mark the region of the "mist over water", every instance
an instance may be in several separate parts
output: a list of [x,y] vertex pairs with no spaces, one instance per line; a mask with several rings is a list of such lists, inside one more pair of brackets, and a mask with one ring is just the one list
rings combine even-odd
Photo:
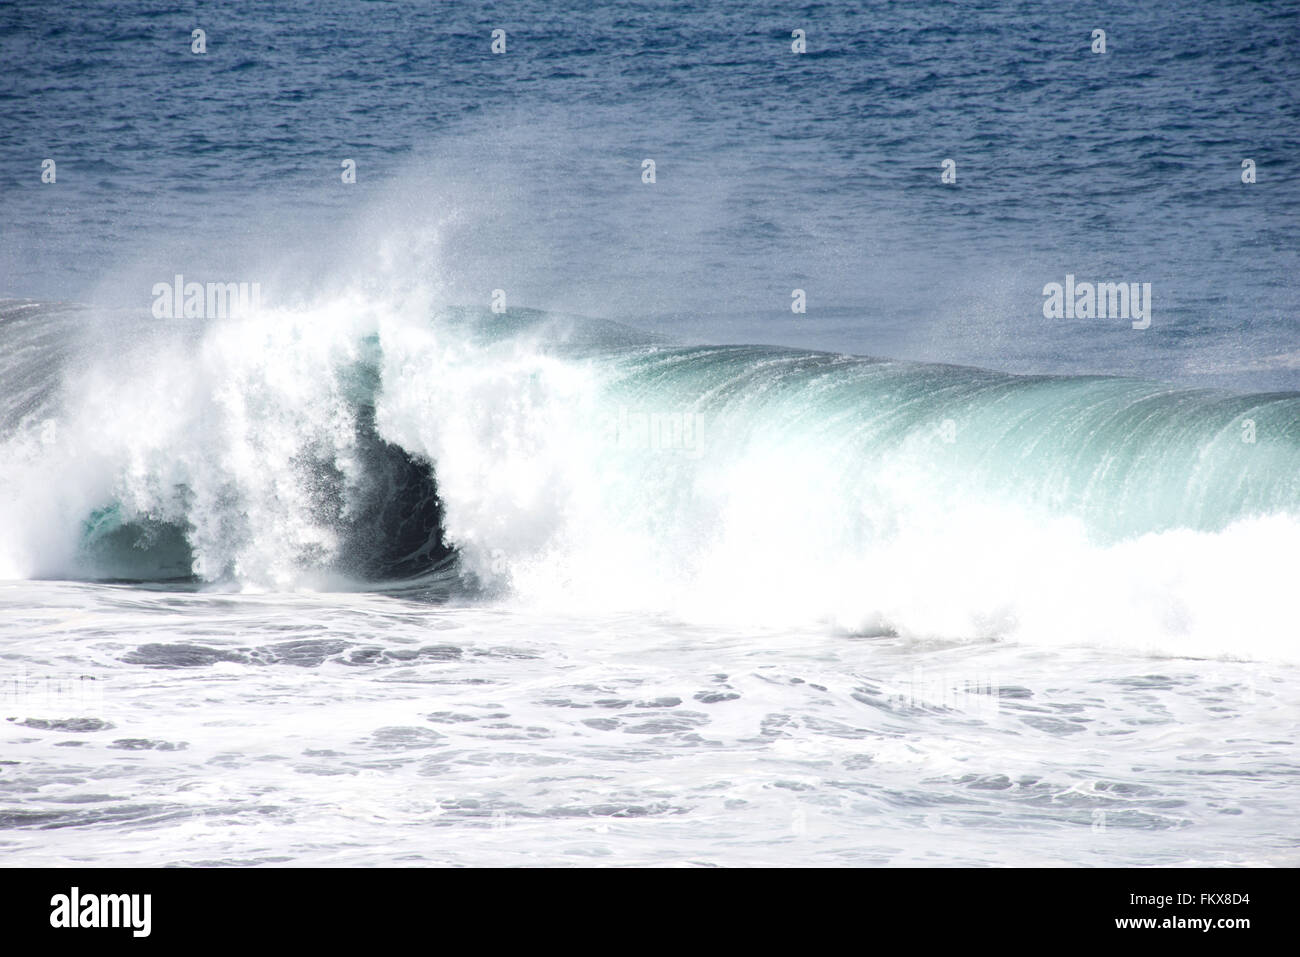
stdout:
[[[150,286],[173,273],[254,278],[286,300],[309,295],[321,284],[365,274],[382,246],[403,278],[436,279],[456,304],[484,304],[492,288],[507,288],[515,305],[644,323],[712,342],[758,341],[1030,372],[1128,374],[1260,391],[1298,386],[1294,341],[1297,193],[1289,170],[1297,151],[1297,12],[1292,6],[1187,4],[1174,13],[1098,5],[1012,4],[955,16],[948,4],[899,5],[871,13],[820,7],[808,54],[790,54],[788,9],[757,3],[661,12],[654,4],[619,4],[577,12],[508,5],[510,53],[493,56],[478,12],[371,3],[360,31],[351,5],[289,4],[258,15],[212,11],[207,54],[189,53],[190,14],[131,5],[107,21],[72,3],[56,17],[19,3],[0,13],[5,54],[25,65],[0,87],[8,119],[0,203],[9,236],[0,259],[0,294],[41,299],[91,299],[142,311]],[[1122,322],[1042,320],[1042,287],[1070,272],[1087,281],[1151,281],[1156,297],[1155,331],[1136,337]],[[40,159],[57,151],[63,173],[55,190],[37,190]],[[1077,37],[1106,22],[1109,52],[1097,56]],[[343,157],[357,160],[358,181],[345,189],[338,175]],[[807,289],[810,313],[790,314],[790,289]],[[1242,157],[1258,163],[1259,180],[1246,189],[1239,178]],[[654,187],[640,183],[642,159],[658,162]],[[957,162],[957,183],[940,183],[942,159]]]
[[[0,848],[24,863],[1293,864],[1297,631],[1292,558],[1300,544],[1300,392],[1295,241],[1299,15],[1291,6],[1149,10],[1019,4],[954,13],[948,4],[889,5],[879,10],[619,5],[573,14],[524,3],[493,11],[327,3],[193,15],[134,4],[110,20],[77,7],[0,9],[0,52],[25,64],[0,83],[0,588],[5,768],[0,784]],[[1077,281],[1151,283],[1151,327],[1138,331],[1126,318],[1044,318],[1044,285]],[[155,287],[182,282],[257,284],[257,306],[236,316],[157,317]],[[1095,25],[1107,27],[1109,52],[1088,51]],[[808,29],[808,53],[790,52],[792,27]],[[208,53],[188,52],[193,27],[208,31]],[[508,53],[489,52],[494,27],[508,29]],[[58,160],[57,183],[39,181],[44,157]]]

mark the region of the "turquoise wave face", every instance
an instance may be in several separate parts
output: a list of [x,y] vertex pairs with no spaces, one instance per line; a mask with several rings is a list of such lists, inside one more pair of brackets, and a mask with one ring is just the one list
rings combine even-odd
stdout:
[[676,409],[697,416],[697,440],[712,455],[740,455],[757,443],[787,447],[792,456],[816,456],[835,464],[844,483],[899,468],[936,507],[971,498],[1018,505],[1052,517],[1071,516],[1082,519],[1097,540],[1112,540],[1177,528],[1216,532],[1239,518],[1300,511],[1300,393],[1245,394],[1179,389],[1134,380],[1104,377],[1023,377],[961,367],[893,362],[761,347],[655,348],[608,360],[610,401],[633,408]]
[[121,506],[116,503],[90,513],[84,523],[79,549],[79,558],[86,571],[94,577],[105,577],[136,581],[192,580],[193,553],[185,536],[185,528],[177,524],[153,520],[124,520]]

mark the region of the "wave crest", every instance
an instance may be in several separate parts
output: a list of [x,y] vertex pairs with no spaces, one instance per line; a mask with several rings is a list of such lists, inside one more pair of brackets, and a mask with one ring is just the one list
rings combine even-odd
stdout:
[[[859,634],[1115,642],[1183,653],[1276,652],[1290,640],[1279,631],[1293,613],[1281,573],[1300,540],[1300,395],[1237,395],[1100,377],[1017,377],[968,368],[883,361],[767,347],[673,346],[610,324],[520,312],[504,317],[453,310],[432,321],[359,297],[344,297],[317,307],[274,311],[196,329],[160,329],[82,366],[51,355],[49,324],[72,321],[67,310],[28,308],[3,313],[6,381],[25,385],[6,405],[0,571],[12,577],[193,578],[259,588],[333,587],[457,578],[465,587],[555,608],[600,607],[715,618],[835,623]],[[36,391],[34,368],[65,370],[61,391]]]

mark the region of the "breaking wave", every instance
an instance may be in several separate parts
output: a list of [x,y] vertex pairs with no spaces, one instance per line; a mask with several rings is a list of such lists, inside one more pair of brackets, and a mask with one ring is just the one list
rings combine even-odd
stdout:
[[297,309],[266,310],[246,319],[139,326],[88,319],[88,311],[62,303],[0,303],[0,576],[184,581],[256,589],[438,587],[562,610],[625,610],[704,619],[833,624],[858,634],[1099,642],[1184,654],[1293,655],[1295,614],[1288,565],[1300,545],[1300,393],[1240,395],[1104,377],[1034,377],[769,347],[681,345],[611,323],[524,311],[405,310],[356,294]]

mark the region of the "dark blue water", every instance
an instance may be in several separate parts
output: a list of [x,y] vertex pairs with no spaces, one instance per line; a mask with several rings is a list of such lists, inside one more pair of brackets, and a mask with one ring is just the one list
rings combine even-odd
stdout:
[[[695,339],[762,341],[1027,371],[1119,373],[1256,390],[1300,387],[1296,233],[1300,218],[1300,5],[1190,2],[1168,5],[1084,3],[678,4],[618,3],[562,12],[550,4],[290,3],[51,5],[20,1],[0,6],[0,185],[0,296],[86,300],[147,313],[152,285],[180,272],[197,279],[259,281],[273,301],[289,300],[378,261],[439,281],[447,302],[485,305],[493,288],[507,289],[511,304],[619,319]],[[1143,332],[1118,319],[1044,319],[1042,287],[1070,273],[1082,280],[1152,283],[1153,324]],[[806,290],[808,313],[791,314],[792,289]],[[190,53],[192,29],[206,30],[207,53]],[[57,160],[57,183],[41,183],[42,159]],[[340,182],[342,159],[357,161],[357,183]],[[957,183],[940,183],[941,161],[956,161]],[[1242,159],[1256,161],[1258,182],[1241,183]],[[507,30],[506,53],[490,52],[494,28]],[[656,160],[657,183],[641,183],[644,158]],[[806,30],[807,53],[790,51],[794,28]],[[1090,51],[1093,29],[1106,30],[1107,52]]]

